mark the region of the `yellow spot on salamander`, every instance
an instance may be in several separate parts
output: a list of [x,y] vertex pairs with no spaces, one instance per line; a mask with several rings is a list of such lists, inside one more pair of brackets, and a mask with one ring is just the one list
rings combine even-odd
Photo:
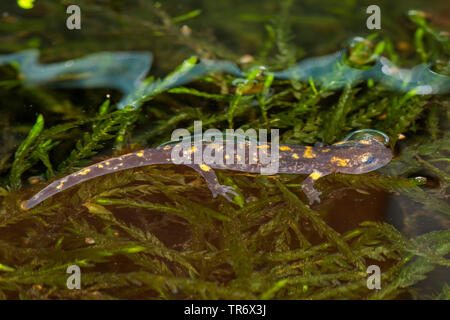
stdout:
[[224,157],[225,159],[229,159],[230,157],[227,153]]
[[219,151],[223,149],[223,145],[215,144],[217,143],[213,143],[209,145],[213,148],[212,149],[216,150],[220,150]]
[[360,140],[359,143],[366,145],[367,145],[371,144],[371,141],[369,140]]
[[20,203],[20,208],[24,211],[26,211],[30,209],[28,208],[27,207],[27,201],[25,200]]
[[98,168],[103,168],[104,166],[102,164],[98,164]]
[[90,169],[86,169],[84,170],[80,172],[79,171],[79,175],[84,175],[88,174],[91,170]]
[[111,162],[107,161],[104,163],[108,166],[111,164],[109,163]]
[[369,158],[371,155],[371,153],[366,153],[362,155],[359,160],[361,161],[359,162],[366,162]]
[[60,190],[58,189],[62,189],[62,188],[64,184],[64,183],[62,180],[56,188],[56,189]]
[[281,146],[279,149],[282,151],[292,151],[292,149],[290,147],[286,146]]
[[191,147],[190,151],[191,153],[196,151],[198,149],[196,148],[198,147],[195,146]]
[[260,149],[268,149],[269,147],[269,145],[258,145],[257,148]]
[[140,152],[136,153],[136,156],[141,157],[145,156],[144,155],[144,153],[143,152]]
[[331,160],[332,163],[336,163],[338,166],[342,166],[343,167],[347,166],[349,159],[344,159],[336,157],[333,157]]
[[323,174],[319,171],[315,170],[314,169],[310,176],[313,180],[318,180],[322,175]]
[[211,168],[208,166],[204,164],[201,164],[200,166],[201,170],[206,171],[206,172],[210,171]]
[[163,150],[168,150],[172,147],[169,145],[168,145],[164,147]]
[[292,153],[292,158],[296,159],[300,159],[299,158],[298,154],[294,153],[293,155]]
[[322,152],[328,152],[332,149],[326,148],[328,149],[323,149]]
[[315,156],[314,151],[313,153],[312,147],[308,146],[307,146],[304,152],[303,157],[306,158],[314,158]]
[[241,160],[241,157],[238,155],[235,156],[238,162],[239,161]]

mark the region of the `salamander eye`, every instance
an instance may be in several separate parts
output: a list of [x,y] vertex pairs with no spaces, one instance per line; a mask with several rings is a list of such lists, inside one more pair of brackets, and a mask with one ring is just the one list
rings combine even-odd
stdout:
[[375,162],[375,158],[372,156],[371,156],[363,163],[367,164],[371,164]]

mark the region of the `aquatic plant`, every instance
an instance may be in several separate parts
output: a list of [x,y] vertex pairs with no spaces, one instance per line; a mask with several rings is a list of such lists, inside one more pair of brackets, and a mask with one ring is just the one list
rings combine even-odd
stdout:
[[[288,70],[301,60],[291,36],[290,19],[275,19],[265,24],[268,35],[260,60],[244,68],[245,74],[203,73],[194,82],[176,82],[198,65],[196,57],[186,59],[177,69],[160,79],[147,78],[145,84],[153,87],[151,96],[144,95],[137,108],[115,109],[121,97],[111,90],[85,91],[60,91],[24,86],[17,69],[6,66],[1,67],[0,98],[8,107],[3,109],[0,164],[0,298],[20,298],[112,299],[123,298],[178,299],[370,299],[425,298],[448,299],[449,207],[447,203],[449,135],[448,95],[419,94],[415,91],[397,92],[371,78],[345,82],[341,90],[321,85],[313,79],[296,78],[280,79],[258,67],[267,63],[274,70]],[[239,191],[233,203],[213,198],[197,173],[175,166],[156,166],[123,171],[95,179],[63,192],[28,211],[21,210],[20,204],[51,181],[99,160],[149,146],[157,146],[169,140],[172,129],[191,126],[194,120],[202,120],[205,127],[228,128],[281,128],[280,142],[295,144],[333,143],[342,140],[352,131],[363,128],[373,128],[386,133],[397,156],[388,166],[376,173],[352,176],[336,174],[324,177],[317,187],[323,192],[323,204],[310,207],[299,186],[305,176],[284,175],[271,177],[221,171],[218,178]],[[418,52],[411,66],[447,58],[448,39],[436,38],[435,29],[424,19],[411,15],[416,27],[410,30],[408,46]],[[384,55],[402,67],[403,57],[392,44],[397,40],[385,35],[367,37],[346,56],[353,69],[368,70],[373,66],[372,54]],[[208,49],[222,46],[178,34],[177,22],[189,17],[174,19],[158,6],[155,13],[163,22],[146,24],[147,30],[161,33],[203,54],[202,59],[238,60],[226,50],[212,50],[218,57],[210,56]],[[378,264],[382,271],[382,290],[368,290],[366,266]],[[79,265],[82,271],[82,290],[68,290],[66,284],[69,265]],[[290,1],[285,1],[279,15],[289,15]],[[445,66],[434,64],[441,74],[445,74]],[[32,104],[36,114],[23,107]]]

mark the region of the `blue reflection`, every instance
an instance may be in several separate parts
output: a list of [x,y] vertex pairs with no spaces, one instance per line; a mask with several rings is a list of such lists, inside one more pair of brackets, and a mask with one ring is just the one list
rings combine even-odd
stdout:
[[[38,60],[39,54],[37,50],[27,50],[22,52],[6,55],[0,55],[0,65],[13,62],[19,65],[20,71],[25,85],[42,85],[65,88],[113,88],[124,92],[124,97],[117,105],[119,109],[129,106],[138,107],[154,95],[165,90],[186,84],[200,77],[213,72],[223,72],[240,77],[247,76],[233,62],[204,60],[185,69],[176,71],[161,80],[149,81],[143,81],[149,71],[154,57],[148,52],[104,52],[92,54],[82,58],[55,63],[45,64],[40,64]],[[436,73],[430,69],[431,64],[421,64],[409,69],[398,68],[388,59],[384,57],[376,57],[374,67],[364,70],[353,68],[344,62],[345,50],[321,57],[309,58],[286,70],[272,73],[275,78],[307,81],[311,79],[318,85],[329,90],[336,90],[346,86],[352,85],[360,81],[371,79],[381,84],[389,90],[404,92],[414,91],[415,94],[440,94],[450,92],[450,77]],[[270,73],[263,67],[262,72]]]

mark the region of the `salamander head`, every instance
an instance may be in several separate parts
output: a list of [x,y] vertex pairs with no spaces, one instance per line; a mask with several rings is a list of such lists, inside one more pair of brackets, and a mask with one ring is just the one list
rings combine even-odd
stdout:
[[359,174],[373,171],[384,166],[391,161],[393,156],[391,150],[375,139],[365,139],[367,140],[341,142],[334,145],[334,149],[331,155],[330,164],[333,172],[340,172],[350,174]]

